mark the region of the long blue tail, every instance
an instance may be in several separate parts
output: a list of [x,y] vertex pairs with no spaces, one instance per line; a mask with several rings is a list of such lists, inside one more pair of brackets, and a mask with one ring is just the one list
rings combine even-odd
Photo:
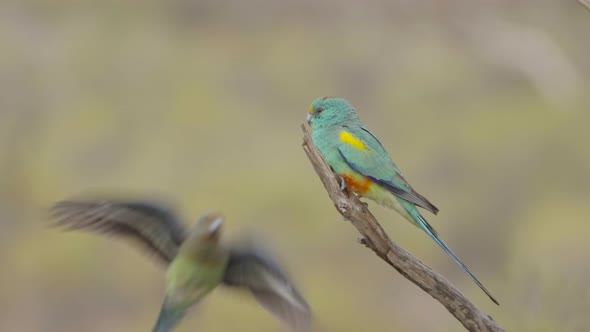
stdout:
[[186,311],[179,308],[174,308],[169,302],[168,297],[166,297],[163,304],[157,321],[152,331],[155,332],[169,332],[173,330],[178,323],[183,317]]
[[461,267],[486,294],[495,304],[499,305],[499,303],[467,267],[450,249],[438,236],[437,232],[434,229],[424,218],[418,211],[415,207],[412,209],[407,209],[408,211],[420,228],[424,230],[445,252]]

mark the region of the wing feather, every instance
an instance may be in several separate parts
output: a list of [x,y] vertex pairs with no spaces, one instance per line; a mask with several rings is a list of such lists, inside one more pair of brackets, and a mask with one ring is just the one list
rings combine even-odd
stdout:
[[131,201],[87,200],[65,200],[57,203],[50,209],[51,215],[56,222],[52,226],[63,227],[68,230],[77,230],[116,236],[131,240],[135,242],[166,264],[170,262],[176,255],[178,249],[186,237],[186,229],[171,210],[153,202]]
[[338,144],[338,150],[341,156],[349,167],[389,190],[395,195],[401,198],[425,209],[435,214],[440,210],[430,202],[423,196],[416,192],[405,179],[391,158],[377,138],[365,128],[361,127],[359,131],[348,127],[343,128],[363,141],[364,145],[364,149],[359,149],[345,143]]
[[293,328],[300,330],[308,330],[311,322],[311,310],[306,300],[296,288],[285,273],[276,262],[273,257],[258,248],[252,247],[248,248],[232,249],[224,279],[224,285],[236,287],[244,287],[250,290],[258,302],[267,310]]

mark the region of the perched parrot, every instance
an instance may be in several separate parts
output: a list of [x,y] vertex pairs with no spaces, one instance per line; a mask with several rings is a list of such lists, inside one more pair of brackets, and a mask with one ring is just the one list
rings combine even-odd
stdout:
[[307,119],[313,130],[312,140],[333,170],[344,180],[347,187],[359,196],[368,198],[379,204],[395,210],[411,223],[425,231],[474,281],[489,297],[494,303],[499,304],[491,294],[439,237],[437,233],[421,214],[417,207],[421,207],[437,215],[439,210],[424,197],[415,191],[404,178],[380,142],[366,127],[361,121],[352,105],[343,99],[327,97],[323,97],[314,101],[310,107]]
[[135,241],[167,267],[166,276],[166,293],[158,319],[152,331],[157,332],[172,331],[192,305],[198,302],[220,284],[248,289],[262,306],[291,327],[297,330],[307,330],[311,321],[311,311],[306,301],[272,257],[250,241],[228,248],[219,243],[224,217],[218,213],[210,213],[201,217],[192,230],[188,231],[171,210],[160,205],[149,202],[105,201],[95,200],[70,200],[56,203],[52,208],[52,215],[56,220],[55,226],[61,226],[71,230],[80,230],[117,236]]

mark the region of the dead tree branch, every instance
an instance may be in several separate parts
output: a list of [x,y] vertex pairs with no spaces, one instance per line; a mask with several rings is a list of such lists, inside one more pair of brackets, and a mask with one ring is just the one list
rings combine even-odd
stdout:
[[361,235],[361,243],[374,251],[377,255],[401,274],[437,300],[458,320],[470,331],[496,332],[505,330],[488,315],[481,311],[455,287],[442,276],[428,267],[391,240],[365,205],[353,194],[346,190],[341,190],[337,175],[335,175],[319,151],[312,142],[311,133],[312,129],[305,122],[302,127],[304,133],[303,142],[303,147],[314,168],[338,211],[343,217],[351,222]]

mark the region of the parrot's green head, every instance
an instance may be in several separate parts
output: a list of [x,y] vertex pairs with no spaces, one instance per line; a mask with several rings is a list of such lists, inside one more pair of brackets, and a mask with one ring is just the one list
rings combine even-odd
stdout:
[[205,241],[207,242],[212,241],[217,242],[221,235],[222,226],[224,221],[224,218],[222,214],[218,212],[209,212],[201,217],[198,221],[194,228],[192,232],[192,236],[196,237],[200,241]]
[[314,101],[310,107],[309,112],[307,116],[307,120],[314,130],[321,128],[324,128],[356,121],[360,121],[353,106],[345,100],[340,98],[327,97],[323,97]]
[[217,247],[221,235],[221,231],[224,220],[224,217],[218,212],[211,212],[202,216],[193,227],[185,240],[180,247],[179,255],[182,254],[186,257],[192,257],[198,259],[202,259],[202,257],[207,255],[210,250]]

